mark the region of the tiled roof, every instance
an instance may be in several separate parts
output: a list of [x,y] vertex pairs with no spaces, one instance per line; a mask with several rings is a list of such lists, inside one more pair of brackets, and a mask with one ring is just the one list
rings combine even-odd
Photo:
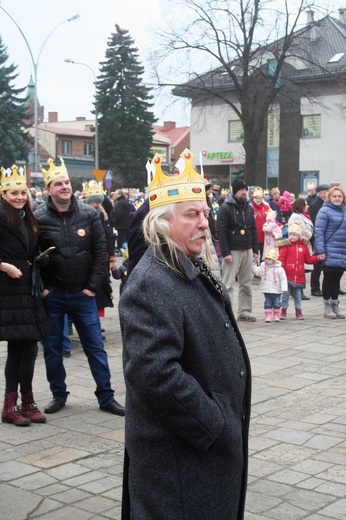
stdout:
[[82,130],[75,128],[63,128],[59,126],[54,126],[54,124],[43,123],[39,125],[39,130],[43,130],[59,135],[75,137],[86,137],[93,138],[94,136],[94,131]]
[[163,126],[156,125],[152,125],[155,132],[158,132],[167,136],[170,137],[172,147],[176,147],[178,143],[180,143],[183,138],[190,132],[190,126],[184,127],[174,127],[167,130],[165,130]]
[[[346,25],[334,18],[327,16],[306,28],[297,31],[294,43],[291,47],[286,62],[292,66],[290,80],[294,82],[305,82],[332,79],[346,72]],[[173,89],[173,94],[183,97],[193,96],[193,90],[196,89],[196,95],[203,90],[229,91],[235,89],[233,81],[223,66],[201,75],[194,79]],[[259,50],[258,57],[266,53],[275,53],[275,49],[280,49],[281,39]],[[240,78],[243,73],[238,59],[228,64],[236,76]],[[330,63],[330,59],[338,53],[344,53],[337,62]]]

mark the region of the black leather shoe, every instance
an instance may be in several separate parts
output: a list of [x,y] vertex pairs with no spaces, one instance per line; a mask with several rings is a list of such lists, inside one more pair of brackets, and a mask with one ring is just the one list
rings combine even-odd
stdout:
[[310,300],[309,296],[308,298],[303,292],[302,295],[301,299],[304,300]]
[[100,409],[104,411],[107,411],[115,415],[124,416],[125,416],[125,408],[120,405],[117,401],[113,400],[113,401],[109,403],[106,405],[100,406]]
[[58,399],[54,399],[45,407],[44,412],[48,414],[51,413],[55,413],[57,412],[65,406],[65,401],[57,400]]
[[322,297],[323,295],[320,289],[313,291],[311,291],[311,295],[313,296]]
[[339,289],[339,295],[345,295],[346,293],[346,292]]

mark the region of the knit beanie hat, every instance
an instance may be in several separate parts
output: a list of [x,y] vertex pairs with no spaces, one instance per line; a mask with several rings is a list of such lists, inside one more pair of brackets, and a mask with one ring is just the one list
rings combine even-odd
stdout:
[[246,182],[243,180],[239,179],[235,179],[232,184],[232,189],[233,195],[234,195],[239,191],[245,188],[247,190],[248,190],[248,186]]

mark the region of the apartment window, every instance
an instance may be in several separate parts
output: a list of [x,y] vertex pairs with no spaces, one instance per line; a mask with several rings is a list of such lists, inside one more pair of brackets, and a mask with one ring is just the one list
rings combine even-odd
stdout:
[[321,138],[321,114],[316,114],[314,115],[303,115],[301,118],[301,138]]
[[239,120],[231,120],[233,121],[229,121],[229,135],[228,139],[230,143],[231,142],[242,141],[244,138],[243,126],[241,121]]
[[92,143],[84,143],[84,156],[86,156],[90,157],[94,155],[94,144]]
[[72,142],[70,141],[62,141],[62,154],[63,156],[67,156],[72,155]]

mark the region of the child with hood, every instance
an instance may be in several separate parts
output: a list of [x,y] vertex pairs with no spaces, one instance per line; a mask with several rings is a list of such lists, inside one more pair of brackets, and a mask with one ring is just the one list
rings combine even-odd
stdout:
[[288,228],[288,239],[277,242],[279,249],[279,259],[286,273],[288,284],[288,290],[282,294],[280,319],[284,321],[287,317],[287,310],[289,303],[289,298],[291,294],[294,300],[296,320],[304,320],[301,307],[302,295],[302,289],[305,288],[305,270],[304,263],[311,264],[315,264],[325,259],[325,254],[315,255],[311,255],[306,244],[302,239],[302,225],[292,222]]
[[265,322],[269,324],[274,316],[274,322],[279,322],[281,293],[288,290],[286,274],[279,261],[278,260],[278,248],[269,246],[265,252],[264,262],[262,262],[260,266],[253,265],[253,274],[261,278],[260,287],[260,291],[264,293],[265,299],[264,304]]

